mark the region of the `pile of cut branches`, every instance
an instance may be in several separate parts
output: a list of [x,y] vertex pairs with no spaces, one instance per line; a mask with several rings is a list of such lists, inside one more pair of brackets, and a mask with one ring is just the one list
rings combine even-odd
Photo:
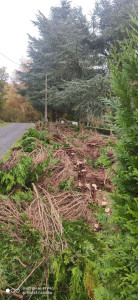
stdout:
[[35,198],[31,203],[28,208],[27,207],[26,213],[30,221],[32,226],[37,229],[41,232],[43,233],[43,238],[45,242],[45,244],[47,248],[47,252],[50,253],[53,249],[58,250],[63,250],[64,248],[64,243],[60,238],[60,241],[57,240],[57,237],[62,237],[63,229],[58,207],[52,200],[49,193],[43,188],[39,186],[39,193],[35,185],[33,183],[33,187],[35,194]]
[[[0,223],[11,239],[20,244],[19,247],[23,247],[24,243],[30,243],[30,252],[35,251],[34,244],[38,241],[38,247],[41,254],[41,260],[37,259],[35,263],[31,261],[29,272],[23,280],[21,285],[32,277],[35,272],[39,274],[39,269],[42,268],[47,284],[49,279],[48,271],[48,267],[51,257],[56,257],[58,254],[66,252],[69,246],[65,237],[63,222],[81,222],[90,227],[92,231],[99,231],[99,225],[95,218],[95,212],[92,208],[99,205],[99,201],[103,201],[104,196],[103,186],[107,189],[111,191],[112,187],[110,183],[110,179],[107,175],[105,165],[99,165],[95,169],[95,165],[101,154],[100,147],[108,147],[108,140],[105,141],[101,136],[96,136],[82,129],[81,132],[76,133],[72,127],[57,124],[48,124],[44,126],[40,123],[37,129],[31,129],[23,138],[23,146],[13,150],[9,158],[6,162],[2,162],[0,168],[2,182],[3,171],[5,175],[3,184],[8,183],[11,188],[4,191],[10,192],[6,199],[2,197],[0,199]],[[26,198],[23,205],[22,200],[18,201],[20,193],[24,193],[29,190],[32,194],[32,198]],[[17,256],[19,264],[23,267],[27,265],[25,253],[25,260],[21,257]],[[109,159],[113,157],[113,153],[109,152]],[[14,272],[14,277],[18,269],[18,265]],[[31,145],[27,145],[28,141],[30,141]],[[31,253],[29,258],[33,257]],[[34,256],[38,256],[35,252]]]

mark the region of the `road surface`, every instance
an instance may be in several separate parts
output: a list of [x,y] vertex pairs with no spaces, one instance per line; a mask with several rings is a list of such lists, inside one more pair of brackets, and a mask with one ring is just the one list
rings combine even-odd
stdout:
[[11,149],[10,148],[20,136],[22,136],[26,129],[32,126],[34,126],[34,124],[28,123],[12,123],[12,124],[1,127],[0,128],[0,158],[7,150]]

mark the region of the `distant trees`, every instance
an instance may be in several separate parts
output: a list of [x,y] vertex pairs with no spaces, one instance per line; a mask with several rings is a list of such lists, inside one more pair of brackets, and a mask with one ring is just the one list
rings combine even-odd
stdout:
[[[20,122],[33,121],[37,120],[41,118],[41,113],[34,109],[31,104],[28,100],[28,96],[26,94],[26,87],[20,82],[19,81],[17,77],[13,80],[13,83],[8,83],[8,78],[9,76],[7,72],[5,67],[1,67],[3,68],[0,68],[0,119],[4,121],[13,122]],[[23,70],[27,72],[27,69]]]
[[0,68],[0,118],[1,116],[2,108],[4,104],[5,97],[6,91],[6,87],[7,83],[8,75],[6,72],[6,68],[5,67],[1,67],[3,68]]
[[[33,108],[31,104],[29,102],[25,92],[26,88],[19,83],[16,82],[16,87],[14,83],[9,84],[7,80],[8,80],[8,75],[6,71],[6,68],[2,67],[1,69],[0,67],[0,119],[4,121],[15,122],[20,122],[33,121],[37,120],[41,118],[41,114]],[[19,88],[21,92],[22,90],[22,96],[18,91]]]
[[38,120],[41,116],[41,114],[36,111],[31,105],[28,101],[27,98],[20,95],[17,90],[13,84],[8,84],[6,88],[5,101],[3,106],[2,115],[2,120],[12,122],[20,122],[33,121]]

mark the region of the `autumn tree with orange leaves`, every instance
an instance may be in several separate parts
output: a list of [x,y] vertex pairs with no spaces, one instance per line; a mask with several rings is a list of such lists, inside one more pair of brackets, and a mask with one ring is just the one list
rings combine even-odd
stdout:
[[13,85],[15,84],[9,84],[8,83],[5,97],[5,101],[4,103],[1,117],[4,121],[15,122],[21,122],[36,121],[41,118],[41,114],[36,111],[31,105],[28,100],[27,97],[24,97],[19,94],[17,88]]

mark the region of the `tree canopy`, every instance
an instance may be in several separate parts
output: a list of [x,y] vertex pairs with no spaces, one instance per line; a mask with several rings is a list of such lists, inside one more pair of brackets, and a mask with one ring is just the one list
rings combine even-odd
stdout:
[[[58,112],[58,116],[62,116],[65,112],[74,114],[74,110],[78,116],[85,115],[90,108],[93,114],[101,114],[103,110],[103,105],[99,103],[99,96],[105,96],[107,87],[110,90],[110,85],[109,81],[107,82],[109,72],[108,67],[108,62],[107,58],[111,47],[111,43],[121,40],[125,37],[127,27],[129,27],[129,14],[132,10],[132,3],[127,0],[120,1],[114,0],[115,1],[105,0],[97,1],[95,5],[95,9],[92,15],[92,21],[89,23],[83,13],[81,8],[71,7],[71,1],[61,1],[61,5],[56,7],[52,7],[50,16],[48,19],[42,12],[38,11],[36,19],[33,23],[37,28],[40,34],[37,38],[29,35],[28,53],[29,59],[28,63],[24,65],[27,70],[18,72],[18,79],[27,87],[26,92],[33,106],[40,111],[44,112],[45,84],[45,75],[48,74],[48,108],[54,114]],[[97,93],[97,83],[99,82],[100,94]],[[106,84],[101,84],[101,82],[106,82]],[[137,6],[136,0],[134,3]]]

